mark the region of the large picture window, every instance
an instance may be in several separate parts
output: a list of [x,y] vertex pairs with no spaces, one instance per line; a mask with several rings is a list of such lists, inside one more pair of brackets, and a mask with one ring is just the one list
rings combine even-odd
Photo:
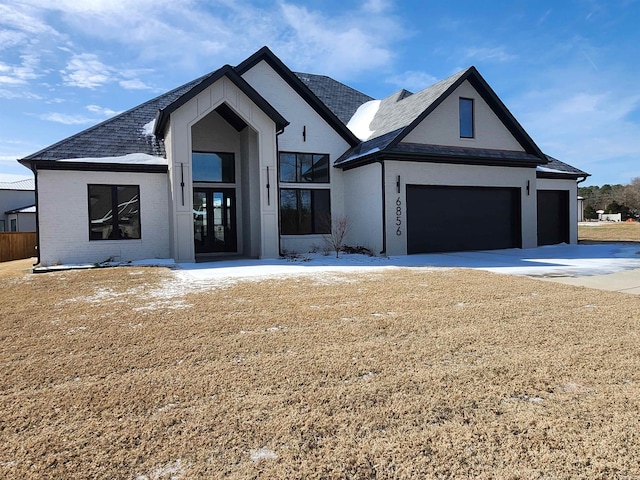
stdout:
[[233,153],[192,152],[192,158],[193,180],[197,182],[208,182],[231,183],[235,183],[235,162]]
[[330,232],[330,190],[326,189],[280,189],[280,198],[281,234],[285,235],[292,234],[322,234]]
[[88,185],[89,209],[89,240],[110,240],[141,239],[140,215],[140,196],[139,185]]
[[460,130],[460,138],[474,138],[474,103],[473,99],[465,98],[459,98],[459,108]]
[[295,153],[285,152],[280,152],[279,157],[280,182],[289,183],[329,183],[329,155],[325,154]]

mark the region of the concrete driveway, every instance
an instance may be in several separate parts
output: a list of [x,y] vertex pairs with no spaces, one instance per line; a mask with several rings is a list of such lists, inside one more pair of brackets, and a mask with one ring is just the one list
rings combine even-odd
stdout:
[[302,254],[294,258],[261,260],[222,260],[210,263],[178,264],[179,274],[184,280],[200,282],[231,281],[246,278],[268,278],[298,275],[314,275],[326,272],[362,272],[393,268],[470,268],[505,274],[525,276],[568,284],[629,293],[640,294],[640,243],[611,244],[558,245],[527,249],[520,249],[411,255],[390,257],[341,254],[339,259],[334,255]]

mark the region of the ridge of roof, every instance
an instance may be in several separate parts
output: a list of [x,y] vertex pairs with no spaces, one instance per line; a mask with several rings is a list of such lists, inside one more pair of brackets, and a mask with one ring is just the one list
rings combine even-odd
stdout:
[[435,104],[439,104],[446,97],[446,93],[450,90],[469,69],[466,69],[448,77],[418,92],[408,95],[406,90],[402,89],[383,99],[377,112],[369,127],[374,132],[367,140],[396,131],[410,127],[418,119],[422,120]]
[[297,72],[293,72],[346,126],[359,107],[366,102],[374,100],[372,97],[328,76],[308,73]]

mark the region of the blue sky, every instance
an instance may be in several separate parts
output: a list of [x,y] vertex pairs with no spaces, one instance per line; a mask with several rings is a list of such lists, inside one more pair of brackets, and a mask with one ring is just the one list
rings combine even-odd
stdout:
[[179,0],[0,0],[0,179],[18,179],[10,175],[30,175],[16,160],[228,63],[235,65],[266,44],[293,70],[329,75],[379,99],[401,88],[416,91],[474,64],[543,151],[594,175],[584,184],[625,183],[640,175],[640,0],[573,0],[537,1],[323,0],[305,1]]

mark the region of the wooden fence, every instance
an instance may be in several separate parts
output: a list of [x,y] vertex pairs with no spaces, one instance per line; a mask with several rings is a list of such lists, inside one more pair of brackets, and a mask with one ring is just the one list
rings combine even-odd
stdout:
[[5,232],[0,234],[0,262],[29,258],[37,255],[36,246],[36,232]]

